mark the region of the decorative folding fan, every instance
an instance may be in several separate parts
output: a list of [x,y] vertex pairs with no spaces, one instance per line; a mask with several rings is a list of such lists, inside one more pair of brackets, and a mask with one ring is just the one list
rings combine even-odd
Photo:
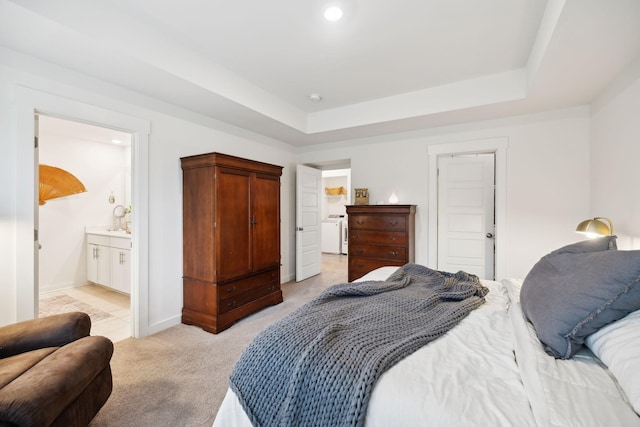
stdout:
[[39,165],[39,204],[44,205],[47,200],[58,198],[87,191],[83,184],[72,174],[60,168],[46,165]]

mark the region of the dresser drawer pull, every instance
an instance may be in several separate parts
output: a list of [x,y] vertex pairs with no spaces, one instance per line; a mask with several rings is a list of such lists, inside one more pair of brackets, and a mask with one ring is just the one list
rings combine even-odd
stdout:
[[366,222],[364,220],[358,219],[360,220],[356,220],[356,222],[358,225],[362,225]]
[[270,286],[266,289],[270,292],[274,290],[274,286],[272,285],[273,286]]
[[362,255],[364,252],[364,250],[362,249],[358,249],[354,251],[354,254],[358,255]]
[[356,265],[361,268],[364,267],[364,264],[360,263],[357,263]]
[[389,251],[389,253],[390,255],[395,257],[396,255],[397,257],[398,253],[397,251]]
[[393,221],[389,221],[389,223],[391,226],[395,226],[398,225],[398,221],[396,220],[391,220]]
[[396,239],[396,237],[394,236],[390,236],[392,235],[388,236],[388,239],[392,241],[395,241]]
[[234,300],[230,302],[226,302],[226,307],[231,308],[231,307],[235,307],[236,305],[236,301]]
[[230,286],[232,287],[227,287],[226,290],[227,292],[231,293],[235,291],[236,290],[236,286]]

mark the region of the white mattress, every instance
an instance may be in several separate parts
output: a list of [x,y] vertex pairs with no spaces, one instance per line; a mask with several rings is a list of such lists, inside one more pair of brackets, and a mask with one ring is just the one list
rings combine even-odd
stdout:
[[[485,303],[442,337],[430,343],[403,360],[382,375],[374,387],[368,407],[365,422],[367,427],[428,425],[439,426],[565,426],[569,425],[584,426],[603,425],[640,426],[640,420],[619,390],[615,381],[597,359],[587,352],[582,353],[572,360],[556,360],[544,352],[531,325],[524,320],[519,303],[520,281],[493,282],[482,281],[490,290]],[[216,427],[252,426],[234,393],[229,389],[213,424]],[[384,267],[368,274],[359,280],[384,280],[398,267]]]

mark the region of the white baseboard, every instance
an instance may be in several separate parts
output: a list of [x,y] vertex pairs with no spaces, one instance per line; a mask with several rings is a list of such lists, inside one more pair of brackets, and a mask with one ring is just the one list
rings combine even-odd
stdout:
[[40,294],[44,294],[52,292],[61,291],[84,286],[90,284],[90,282],[86,282],[84,283],[63,283],[53,284],[45,286],[40,286],[39,291]]
[[290,281],[295,280],[295,274],[292,273],[288,275],[281,276],[281,284],[286,283]]
[[147,329],[146,334],[140,337],[152,335],[174,326],[181,324],[181,315],[178,315],[162,321],[149,326]]

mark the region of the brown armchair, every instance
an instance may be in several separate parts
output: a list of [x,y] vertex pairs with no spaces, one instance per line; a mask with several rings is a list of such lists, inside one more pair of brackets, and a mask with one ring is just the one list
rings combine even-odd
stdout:
[[75,312],[51,316],[0,327],[0,426],[87,426],[106,401],[112,392],[112,377],[109,363],[113,352],[113,344],[109,339],[99,336],[89,336],[91,322],[88,314]]

